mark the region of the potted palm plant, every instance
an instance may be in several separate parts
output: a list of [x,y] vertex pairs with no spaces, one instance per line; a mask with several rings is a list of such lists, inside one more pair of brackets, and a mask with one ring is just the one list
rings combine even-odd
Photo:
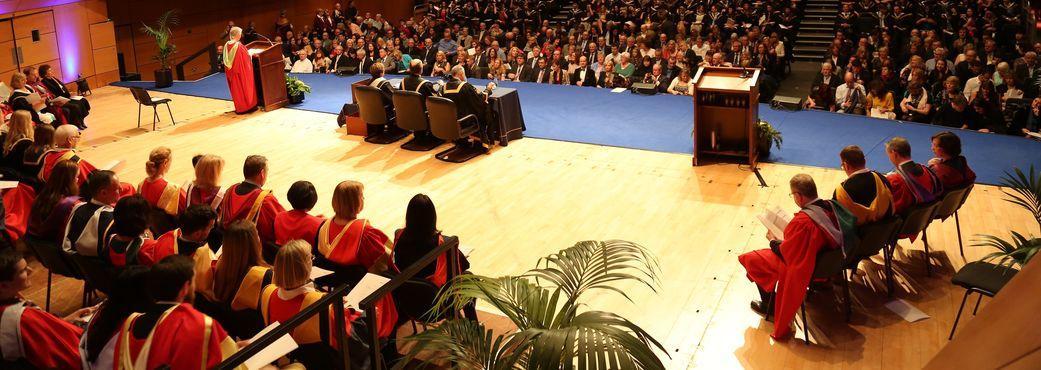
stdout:
[[461,319],[450,320],[406,339],[415,343],[404,360],[397,364],[396,369],[404,368],[421,352],[436,351],[438,361],[448,361],[463,369],[560,369],[576,367],[582,369],[665,369],[658,352],[665,354],[663,346],[642,328],[617,314],[590,309],[584,298],[586,293],[599,292],[618,294],[631,301],[625,289],[618,287],[618,283],[631,282],[648,287],[653,291],[658,284],[659,269],[655,260],[644,247],[626,241],[612,240],[608,241],[584,241],[540,259],[536,267],[519,276],[492,277],[468,274],[458,276],[441,291],[433,313],[448,309],[459,310],[467,302],[476,299],[491,305],[514,323],[518,330],[509,333],[496,334],[482,323]]
[[179,23],[179,19],[177,15],[177,11],[172,9],[165,12],[159,17],[154,26],[150,26],[143,23],[142,31],[156,40],[156,53],[153,57],[160,65],[159,69],[155,70],[155,82],[157,88],[168,87],[172,85],[173,77],[170,65],[172,55],[176,52],[176,46],[171,42],[172,32],[170,27]]
[[[978,235],[976,246],[990,247],[997,250],[985,256],[983,260],[996,260],[998,264],[1010,267],[1022,267],[1041,250],[1041,238],[1027,236],[1015,231],[1010,231],[1011,240],[1006,240],[996,235]],[[1028,174],[1015,167],[1012,173],[1007,172],[1001,181],[1002,190],[1006,197],[1006,201],[1020,206],[1032,214],[1041,229],[1041,173],[1036,173],[1032,165]]]
[[775,145],[778,150],[783,142],[782,134],[778,131],[767,121],[760,119],[759,118],[757,127],[758,129],[758,145],[757,150],[761,158],[768,158],[770,155],[771,147]]
[[286,84],[289,102],[292,104],[298,104],[303,102],[305,93],[310,93],[311,89],[310,86],[294,76],[286,75]]

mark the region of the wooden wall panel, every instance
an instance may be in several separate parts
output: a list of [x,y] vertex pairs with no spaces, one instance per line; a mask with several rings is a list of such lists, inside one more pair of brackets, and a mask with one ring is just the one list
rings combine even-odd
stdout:
[[0,42],[0,71],[12,71],[17,68],[17,64],[14,57],[12,50],[15,46],[14,41],[9,41],[5,42]]
[[115,45],[108,47],[94,50],[93,55],[95,70],[95,74],[105,72],[114,71],[118,71],[118,63]]
[[53,31],[52,33],[42,34],[38,42],[32,42],[30,38],[24,38],[16,40],[16,44],[22,51],[22,65],[33,65],[49,61],[55,60],[59,58],[59,50],[56,35]]
[[64,82],[69,82],[81,77],[89,76],[95,73],[93,57],[93,50],[91,46],[90,26],[87,8],[84,1],[70,4],[54,7],[54,23],[59,26],[57,31],[58,39],[58,46],[61,51],[62,64],[61,68],[64,73]]
[[86,14],[88,24],[92,24],[104,22],[109,20],[107,9],[107,4],[105,0],[88,0],[82,1],[82,5]]
[[111,21],[106,22],[90,24],[89,27],[91,46],[93,50],[115,46],[116,44],[115,30]]
[[29,15],[18,17],[14,19],[14,37],[17,39],[29,38],[34,30],[39,30],[39,34],[55,33],[54,21],[52,12],[48,11],[44,11]]
[[6,42],[14,40],[14,36],[12,28],[12,20],[4,20],[0,22],[0,42]]
[[98,73],[97,75],[93,76],[93,80],[87,79],[91,87],[94,88],[105,86],[113,82],[119,81],[120,78],[118,70],[116,71]]

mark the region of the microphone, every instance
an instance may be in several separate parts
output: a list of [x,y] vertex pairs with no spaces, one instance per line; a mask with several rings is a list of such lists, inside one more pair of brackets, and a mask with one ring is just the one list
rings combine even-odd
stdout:
[[748,78],[752,77],[752,72],[749,70],[743,65],[741,67],[741,72],[739,76],[739,78]]

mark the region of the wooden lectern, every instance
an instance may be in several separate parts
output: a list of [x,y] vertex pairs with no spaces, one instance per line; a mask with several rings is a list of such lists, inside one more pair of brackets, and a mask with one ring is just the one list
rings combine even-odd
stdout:
[[246,46],[253,62],[254,76],[258,98],[258,107],[266,111],[277,109],[288,104],[288,96],[285,79],[285,65],[282,54],[281,45],[266,41],[253,41]]
[[[760,70],[752,68],[747,69],[727,67],[700,67],[692,80],[694,112],[693,149],[693,165],[697,167],[700,157],[708,155],[738,157],[746,159],[753,169],[757,166],[758,130],[758,102],[759,96],[757,83]],[[743,72],[747,73],[748,77],[742,77]]]

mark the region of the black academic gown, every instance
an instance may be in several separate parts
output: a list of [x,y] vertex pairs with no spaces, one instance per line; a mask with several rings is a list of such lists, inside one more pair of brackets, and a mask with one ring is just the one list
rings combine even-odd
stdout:
[[417,75],[409,74],[401,80],[400,90],[416,92],[425,97],[433,96],[435,93],[432,83]]
[[472,114],[477,117],[478,125],[478,135],[483,141],[487,142],[488,134],[488,128],[492,120],[489,106],[485,99],[484,94],[479,92],[474,86],[467,82],[452,77],[445,85],[442,96],[449,99],[456,103],[458,119]]

